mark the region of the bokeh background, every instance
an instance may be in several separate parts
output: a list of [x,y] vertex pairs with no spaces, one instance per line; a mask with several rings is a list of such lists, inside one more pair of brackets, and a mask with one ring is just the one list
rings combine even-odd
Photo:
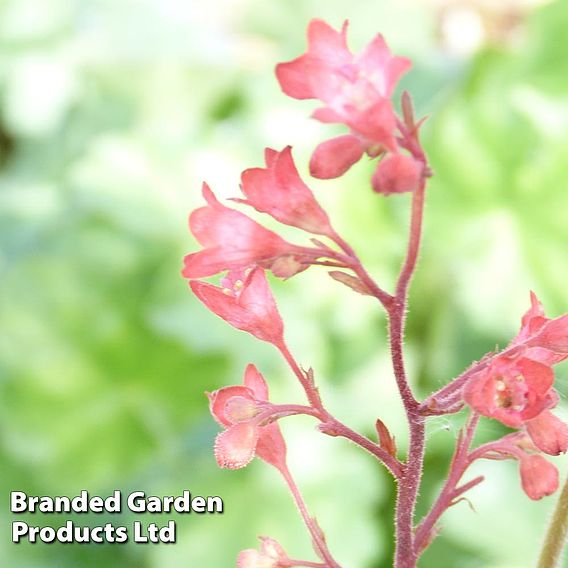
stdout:
[[[516,331],[531,288],[538,293],[552,317],[567,310],[568,160],[568,2],[370,0],[0,0],[0,436],[1,475],[0,565],[12,567],[230,567],[240,549],[256,546],[257,533],[276,537],[294,557],[313,558],[306,532],[277,474],[259,460],[237,473],[217,469],[211,452],[216,428],[202,392],[240,381],[245,364],[254,361],[269,379],[274,401],[302,401],[300,389],[274,351],[219,321],[195,301],[179,274],[183,254],[196,246],[187,230],[187,213],[201,203],[200,184],[206,178],[221,197],[237,195],[240,170],[262,163],[263,147],[291,144],[302,173],[315,144],[342,129],[309,120],[313,104],[283,97],[272,72],[274,64],[304,52],[306,23],[316,15],[337,26],[349,18],[351,47],[359,49],[381,30],[395,52],[414,58],[414,70],[401,82],[414,96],[419,113],[431,115],[423,135],[435,174],[429,189],[424,248],[411,296],[407,351],[415,388],[424,397],[496,345],[504,346]],[[311,269],[286,283],[273,282],[292,349],[302,364],[314,366],[324,399],[335,414],[371,437],[376,416],[386,421],[404,450],[406,430],[389,368],[384,316],[370,299],[353,295],[319,270]],[[311,509],[327,533],[331,549],[346,567],[387,568],[392,549],[393,484],[378,464],[345,442],[318,435],[310,418],[285,420],[291,465]],[[178,515],[178,545],[11,545],[8,491],[19,488],[35,495],[144,491],[157,495],[176,494],[186,488],[195,494],[223,496],[227,512],[218,516]],[[444,517],[444,532],[421,561],[424,568],[532,567],[555,497],[532,503],[522,494],[515,463],[482,463],[488,481],[471,492],[472,509],[462,502]],[[370,163],[361,162],[340,181],[310,182],[335,222],[387,289],[393,283],[405,245],[409,196],[384,198],[369,191]],[[433,419],[428,430],[429,449],[420,512],[432,500],[445,474],[451,449],[463,417]],[[131,524],[133,517],[75,516],[77,524]],[[480,440],[502,435],[505,429],[489,421],[482,423]],[[564,417],[568,367],[557,370]],[[35,516],[29,522],[58,525],[67,518]],[[566,458],[556,462],[566,477]]]

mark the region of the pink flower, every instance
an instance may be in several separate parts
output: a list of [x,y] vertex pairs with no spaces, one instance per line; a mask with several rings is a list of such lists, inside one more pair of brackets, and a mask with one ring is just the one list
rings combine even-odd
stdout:
[[342,123],[349,127],[351,134],[323,143],[316,149],[310,165],[312,176],[322,178],[337,177],[343,173],[365,153],[373,157],[385,150],[397,152],[398,146],[395,138],[396,118],[391,101],[392,94],[400,77],[411,67],[409,59],[392,56],[382,36],[378,35],[361,53],[355,55],[348,49],[346,40],[347,22],[338,33],[324,21],[315,19],[310,22],[308,29],[308,49],[306,53],[290,62],[279,64],[276,69],[276,74],[283,91],[291,97],[299,99],[319,99],[325,106],[315,111],[314,118],[327,123]]
[[265,423],[268,416],[262,415],[263,403],[267,403],[269,394],[266,382],[254,365],[248,364],[244,377],[244,386],[231,386],[222,388],[209,394],[211,415],[227,429],[217,436],[215,446],[215,457],[220,467],[231,469],[238,469],[246,466],[256,455],[268,463],[279,469],[286,468],[286,446],[279,427],[276,423]]
[[558,487],[559,481],[558,471],[556,467],[541,456],[537,454],[525,455],[520,459],[520,470],[521,482],[523,489],[530,499],[537,500],[550,495],[556,491]]
[[228,276],[222,280],[223,287],[218,287],[211,284],[193,280],[190,285],[193,292],[210,310],[233,326],[240,330],[245,331],[264,341],[272,343],[279,347],[283,341],[283,323],[262,268],[257,267],[251,270],[229,272]]
[[330,236],[334,235],[327,215],[316,200],[312,192],[300,178],[292,157],[290,145],[280,152],[270,149],[265,150],[266,168],[253,168],[243,171],[241,188],[246,200],[236,200],[247,204],[262,212],[268,213],[277,220],[288,225],[294,226],[312,233]]
[[518,428],[526,422],[538,416],[541,412],[555,404],[557,399],[552,388],[554,377],[552,369],[547,365],[521,356],[509,357],[502,355],[495,358],[488,367],[473,376],[464,389],[464,401],[482,415],[494,418],[511,427]]
[[513,354],[497,356],[488,367],[474,375],[466,386],[463,393],[465,402],[481,414],[498,420],[510,427],[523,429],[528,435],[535,448],[549,455],[557,455],[568,451],[568,426],[548,410],[558,404],[558,395],[553,388],[554,375],[550,363],[555,362],[543,348],[526,348],[523,344],[549,325],[549,320],[545,318],[540,304],[533,293],[531,297],[531,307],[522,320],[522,326],[518,335],[511,343],[512,347],[519,345],[518,349],[513,348]]
[[310,250],[289,243],[276,234],[263,227],[242,213],[221,204],[207,185],[203,183],[203,196],[208,204],[192,212],[189,219],[190,229],[204,250],[187,255],[184,260],[184,267],[182,274],[185,278],[194,279],[211,276],[225,270],[241,269],[252,264],[257,264],[269,268],[280,258],[294,256],[305,256]]
[[239,555],[237,561],[237,568],[283,568],[291,565],[290,560],[281,546],[276,540],[266,537],[260,537],[261,543],[260,551],[253,549],[243,550]]
[[375,192],[388,195],[394,193],[412,192],[416,189],[419,183],[421,175],[421,167],[415,159],[403,154],[398,153],[388,155],[380,161],[372,178],[372,185]]

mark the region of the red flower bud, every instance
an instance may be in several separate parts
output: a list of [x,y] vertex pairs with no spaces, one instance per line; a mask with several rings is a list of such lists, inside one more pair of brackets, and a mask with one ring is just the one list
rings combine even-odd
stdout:
[[520,471],[522,487],[528,497],[534,500],[538,500],[553,493],[557,490],[559,482],[558,470],[555,466],[539,455],[525,455],[520,460]]
[[394,193],[412,192],[417,188],[420,180],[421,171],[420,166],[413,158],[404,154],[397,153],[389,155],[382,159],[377,167],[372,179],[373,188],[375,192],[388,195]]
[[550,455],[559,455],[568,451],[568,425],[548,411],[544,411],[536,417],[526,423],[527,431],[536,447],[543,452]]

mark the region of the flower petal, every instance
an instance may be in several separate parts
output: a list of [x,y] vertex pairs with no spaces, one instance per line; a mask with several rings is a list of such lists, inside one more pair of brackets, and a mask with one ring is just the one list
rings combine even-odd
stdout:
[[248,314],[252,314],[257,322],[251,332],[259,338],[273,343],[278,345],[282,341],[283,335],[283,322],[277,308],[275,300],[273,296],[264,272],[261,268],[256,268],[250,275],[247,283],[241,293],[239,300],[239,304]]
[[338,177],[343,174],[362,157],[364,149],[361,144],[358,138],[352,135],[346,135],[328,140],[318,145],[312,155],[310,162],[310,172],[313,177],[321,179],[330,179]]
[[379,93],[384,97],[391,97],[395,87],[402,75],[410,69],[412,64],[409,59],[402,57],[393,57],[382,35],[378,34],[365,48],[356,58],[355,63],[359,65],[363,73],[368,76]]
[[240,552],[237,558],[237,568],[275,568],[274,562],[256,550],[254,549],[247,549]]
[[312,118],[313,118],[323,123],[340,123],[344,121],[344,117],[340,114],[332,109],[326,107],[322,107],[315,110],[312,114]]
[[208,283],[197,281],[190,282],[191,289],[201,302],[214,313],[236,328],[249,333],[260,339],[277,345],[281,343],[283,336],[283,323],[271,292],[263,270],[257,267],[249,275],[238,297],[225,293],[223,289]]
[[523,357],[516,363],[516,367],[525,381],[528,388],[526,407],[523,416],[525,420],[537,416],[547,405],[545,399],[547,394],[553,386],[554,380],[554,373],[551,366]]
[[337,31],[324,21],[320,19],[312,19],[308,26],[308,52],[312,55],[321,59],[341,65],[352,57],[348,49],[346,37],[348,22],[345,21],[340,32]]
[[256,453],[259,458],[275,467],[281,471],[285,469],[286,463],[287,448],[280,427],[277,423],[272,423],[260,428],[260,434],[257,444]]
[[214,451],[217,462],[220,467],[230,469],[239,469],[248,465],[254,456],[259,434],[259,428],[252,422],[242,422],[234,425],[219,434],[216,439]]
[[305,99],[316,98],[316,94],[310,79],[311,71],[317,64],[309,55],[303,55],[289,62],[277,64],[275,71],[276,76],[282,90],[286,95],[296,99]]
[[251,549],[243,550],[239,555],[237,561],[237,568],[277,568],[283,566],[288,566],[292,563],[281,546],[277,541],[268,537],[259,537],[261,541],[261,552]]
[[284,561],[288,560],[287,555],[283,548],[276,540],[269,537],[262,536],[258,538],[260,538],[261,542],[261,551],[267,556],[276,560],[280,561]]
[[230,426],[233,422],[227,416],[225,411],[228,400],[233,397],[243,397],[252,400],[254,399],[254,395],[250,389],[244,386],[236,385],[231,385],[233,386],[224,387],[208,394],[210,405],[210,412],[217,422],[224,426]]
[[244,171],[241,178],[241,189],[247,199],[243,202],[258,210],[269,214],[280,222],[317,234],[330,235],[331,229],[328,217],[316,200],[312,192],[300,177],[291,154],[291,147],[287,146],[280,153],[267,148],[266,155],[267,168],[252,168]]
[[530,345],[536,345],[547,349],[557,354],[562,354],[561,360],[568,358],[568,314],[547,322],[535,338],[531,340]]
[[192,212],[189,219],[190,229],[198,241],[205,249],[196,253],[185,256],[182,275],[190,280],[214,275],[224,270],[238,269],[248,265],[270,260],[283,254],[299,252],[300,248],[287,242],[275,233],[265,228],[241,212],[220,204],[208,186],[204,183],[203,192],[207,205]]
[[249,364],[246,368],[244,376],[244,382],[245,388],[249,389],[257,400],[268,401],[269,397],[269,393],[268,386],[263,376],[253,364]]

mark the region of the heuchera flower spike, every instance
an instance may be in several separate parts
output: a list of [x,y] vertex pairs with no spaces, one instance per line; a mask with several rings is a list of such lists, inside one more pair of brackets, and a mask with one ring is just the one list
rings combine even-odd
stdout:
[[[558,470],[537,451],[554,456],[568,451],[568,425],[548,411],[558,403],[558,395],[552,387],[554,376],[551,366],[566,357],[550,349],[561,344],[566,333],[563,317],[552,321],[545,316],[543,308],[535,294],[531,292],[531,306],[522,318],[521,329],[509,345],[509,354],[499,354],[486,368],[474,375],[466,386],[463,393],[464,401],[479,413],[496,419],[508,426],[521,429],[520,433],[507,436],[497,443],[501,448],[496,451],[519,460],[522,487],[530,499],[537,500],[554,493],[558,487]],[[553,324],[553,332],[547,336],[544,332]]]
[[253,364],[248,364],[244,377],[244,386],[233,386],[225,387],[208,394],[211,414],[226,430],[217,436],[215,444],[215,457],[220,467],[231,469],[238,469],[246,466],[255,455],[282,471],[286,466],[286,445],[278,424],[272,423],[261,425],[258,418],[262,403],[268,401],[268,387],[265,380]]
[[261,541],[260,551],[253,549],[246,549],[239,553],[237,561],[237,568],[281,568],[291,566],[290,560],[281,545],[274,539],[267,537],[259,537]]
[[291,97],[299,99],[318,99],[326,105],[316,110],[313,117],[325,123],[342,123],[349,127],[351,134],[322,143],[314,152],[310,165],[311,174],[315,177],[326,179],[340,176],[366,153],[373,158],[384,151],[399,152],[395,137],[396,117],[390,100],[399,78],[412,66],[407,58],[392,56],[382,36],[378,35],[360,54],[354,56],[348,48],[346,40],[347,22],[339,33],[323,21],[315,19],[310,22],[308,29],[308,48],[305,54],[289,62],[279,64],[276,68],[276,75],[283,91]]
[[265,152],[266,168],[253,168],[245,170],[242,175],[241,189],[246,198],[236,200],[254,207],[258,211],[267,213],[282,223],[296,227],[312,233],[329,236],[333,235],[328,216],[318,203],[309,187],[301,180],[291,154],[291,148],[289,145],[280,152],[267,148]]
[[208,283],[197,281],[190,282],[191,289],[207,308],[239,330],[245,331],[262,340],[280,346],[283,341],[283,323],[262,268],[258,267],[251,270],[230,272],[228,277],[222,280],[223,288]]
[[294,257],[294,255],[305,256],[307,249],[289,243],[273,232],[263,227],[244,214],[221,204],[217,199],[207,184],[203,184],[203,196],[208,204],[192,212],[189,219],[190,230],[205,250],[187,255],[184,259],[183,277],[190,279],[197,279],[214,275],[225,270],[238,270],[255,263],[270,268],[280,258]]
[[[415,397],[405,371],[403,340],[409,288],[419,256],[424,210],[425,181],[432,173],[418,136],[424,119],[416,121],[409,93],[402,93],[401,117],[396,116],[391,98],[399,78],[410,66],[409,60],[392,55],[380,34],[359,54],[350,53],[346,38],[347,23],[338,32],[319,19],[309,24],[307,52],[294,60],[277,66],[276,75],[284,92],[297,99],[318,99],[324,104],[312,114],[320,122],[344,124],[349,132],[320,144],[313,153],[309,166],[313,176],[326,179],[340,176],[365,155],[380,160],[372,179],[373,190],[383,194],[414,192],[407,252],[392,296],[383,290],[370,276],[349,244],[333,231],[327,215],[298,174],[289,146],[280,152],[266,149],[266,167],[246,170],[242,176],[243,199],[237,200],[282,222],[317,235],[329,236],[342,253],[312,238],[315,248],[302,247],[289,243],[240,212],[220,204],[206,184],[202,189],[207,205],[192,213],[189,226],[204,250],[186,257],[183,275],[191,280],[229,271],[219,286],[192,280],[191,288],[206,306],[230,324],[276,346],[305,390],[310,406],[269,404],[267,383],[253,365],[247,367],[243,384],[226,387],[209,394],[211,413],[224,429],[216,438],[215,455],[220,467],[236,469],[246,466],[255,455],[277,468],[283,475],[313,539],[314,549],[324,563],[291,560],[277,542],[263,537],[260,550],[242,550],[237,561],[238,568],[281,568],[300,565],[340,568],[327,547],[323,533],[307,508],[286,464],[286,445],[276,419],[293,414],[306,414],[318,419],[320,432],[349,439],[382,461],[397,480],[394,565],[402,567],[416,566],[420,555],[437,533],[436,525],[443,512],[463,499],[462,495],[484,480],[482,475],[461,484],[464,472],[477,458],[518,460],[522,487],[530,499],[540,499],[558,489],[558,470],[543,454],[557,455],[568,450],[568,426],[550,412],[560,399],[553,387],[553,365],[568,358],[568,315],[553,319],[547,318],[537,296],[531,293],[531,307],[523,317],[520,331],[503,352],[488,354],[422,403]],[[333,417],[325,407],[311,371],[303,371],[284,343],[282,321],[266,280],[264,268],[285,279],[316,263],[355,272],[331,271],[331,276],[359,293],[376,297],[387,310],[393,370],[407,418],[410,444],[405,461],[398,461],[394,437],[380,420],[376,421],[379,444],[361,435]],[[416,526],[414,512],[424,465],[425,422],[428,416],[456,413],[466,402],[474,409],[457,440],[448,478],[430,510]],[[495,441],[473,448],[480,413],[518,430]],[[567,500],[563,493],[559,507],[565,507]],[[548,533],[554,536],[558,519]]]

